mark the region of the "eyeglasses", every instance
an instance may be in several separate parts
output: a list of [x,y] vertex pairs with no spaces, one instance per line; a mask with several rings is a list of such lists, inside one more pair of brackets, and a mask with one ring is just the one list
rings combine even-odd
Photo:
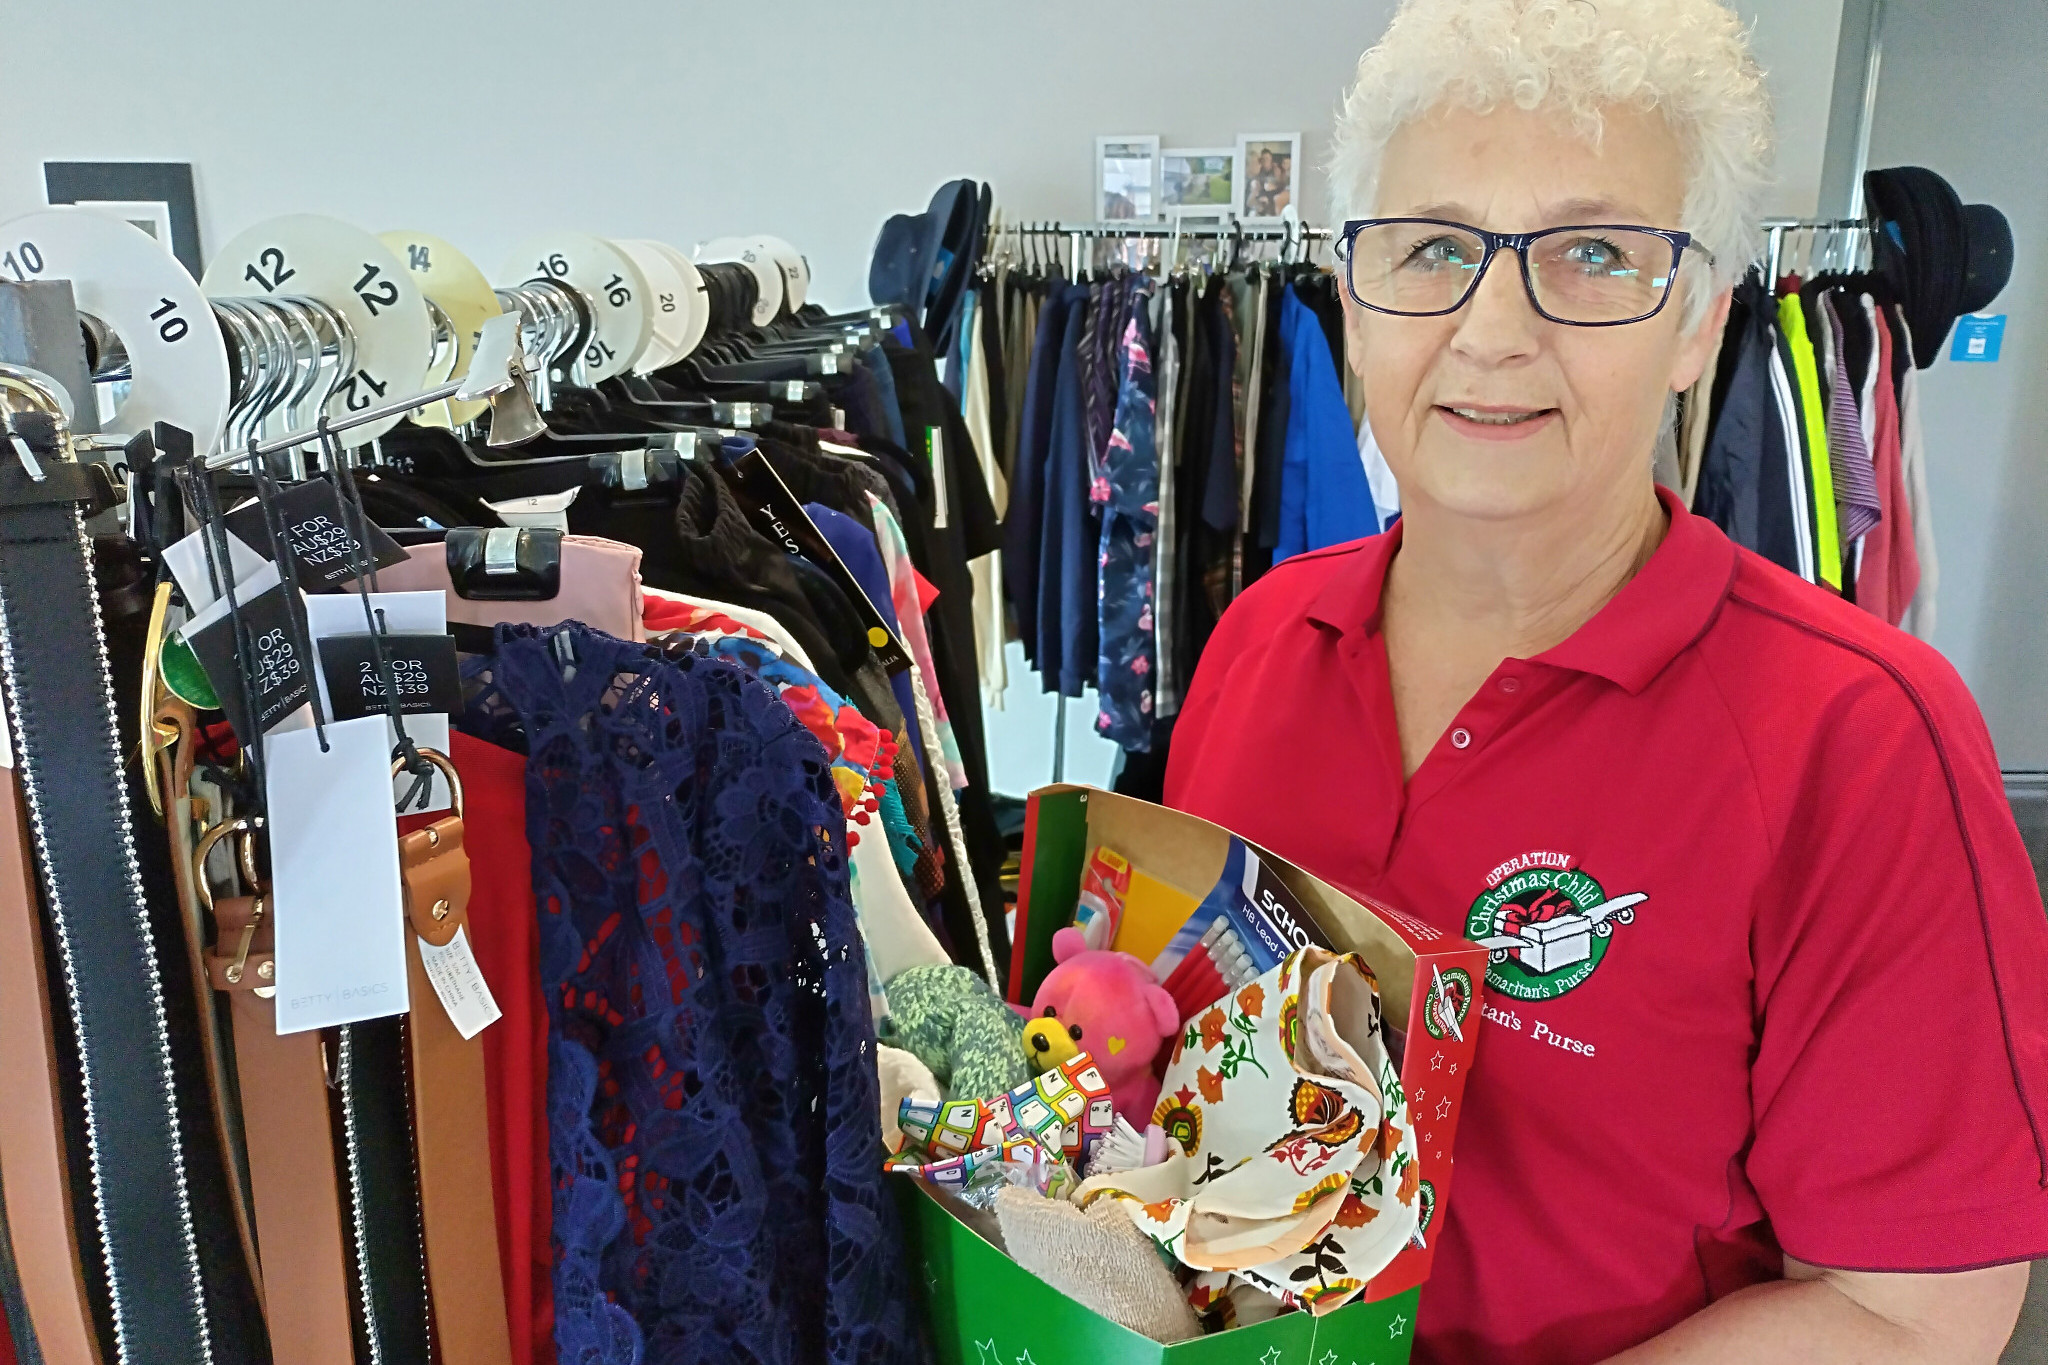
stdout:
[[1574,326],[1613,326],[1642,321],[1656,314],[1668,300],[1682,255],[1693,239],[1684,232],[1629,225],[1570,225],[1531,233],[1499,233],[1451,221],[1427,218],[1390,218],[1347,221],[1338,245],[1350,294],[1361,307],[1399,316],[1439,316],[1455,312],[1469,300],[1498,253],[1506,249],[1518,255],[1524,286],[1537,313],[1550,321]]

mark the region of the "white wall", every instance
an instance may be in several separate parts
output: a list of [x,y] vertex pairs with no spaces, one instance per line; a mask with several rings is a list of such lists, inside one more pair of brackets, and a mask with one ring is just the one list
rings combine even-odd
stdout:
[[2044,621],[2043,583],[2048,583],[2048,271],[2048,178],[2041,169],[2048,142],[2048,7],[2039,0],[1976,0],[1962,8],[1942,0],[1886,0],[1881,77],[1870,165],[1923,164],[1948,178],[1966,202],[1994,202],[2010,219],[2016,244],[2013,280],[1987,311],[2008,314],[2001,359],[1995,364],[1956,364],[1945,357],[1920,376],[1940,570],[1936,643],[1960,669],[1983,707],[2004,767],[2048,769],[2048,621]]
[[[941,179],[962,173],[992,180],[1014,216],[1087,217],[1094,136],[1151,131],[1178,145],[1228,145],[1239,131],[1304,130],[1306,160],[1320,160],[1331,113],[1356,56],[1383,28],[1392,0],[1298,0],[1266,10],[1224,0],[1157,0],[1111,7],[1071,0],[995,5],[982,0],[685,5],[649,0],[504,0],[488,6],[369,0],[313,5],[8,0],[9,78],[0,88],[0,214],[40,206],[42,159],[189,159],[196,167],[203,239],[209,248],[272,214],[324,210],[378,231],[402,227],[431,231],[464,247],[488,272],[528,233],[558,227],[678,242],[743,231],[774,231],[807,250],[827,300],[864,303],[868,247],[887,213],[921,206]],[[1785,123],[1784,204],[1796,212],[1813,207],[1840,0],[1782,0],[1748,6]],[[1310,173],[1300,202],[1320,221],[1323,179]]]
[[[304,5],[215,0],[176,4],[8,0],[9,72],[0,94],[0,218],[41,205],[43,159],[184,160],[195,164],[203,243],[211,249],[261,219],[288,212],[329,212],[373,230],[428,230],[461,246],[490,273],[523,238],[553,228],[661,238],[683,246],[730,232],[775,232],[809,254],[822,302],[864,303],[868,249],[888,213],[921,208],[939,181],[962,173],[991,181],[1013,218],[1087,218],[1093,139],[1101,133],[1158,133],[1168,145],[1228,145],[1239,132],[1303,130],[1305,161],[1321,160],[1332,113],[1356,56],[1384,28],[1393,0],[1299,0],[1264,8],[1221,0],[1157,0],[1113,6],[1070,0],[995,5],[984,0],[690,5],[644,0],[453,5],[391,0]],[[1780,110],[1781,182],[1772,211],[1808,215],[1815,205],[1841,0],[1743,4]],[[996,786],[1022,792],[1050,771],[1051,704],[1023,677],[990,728]],[[1101,780],[1109,751],[1087,731],[1087,703],[1074,707],[1068,774]],[[1323,177],[1309,169],[1299,199],[1312,220],[1323,218]]]

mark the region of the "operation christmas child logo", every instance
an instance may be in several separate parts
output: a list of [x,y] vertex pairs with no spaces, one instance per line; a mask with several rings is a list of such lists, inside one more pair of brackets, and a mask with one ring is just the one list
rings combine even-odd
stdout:
[[1616,926],[1632,924],[1635,907],[1648,899],[1646,892],[1609,897],[1599,882],[1578,868],[1571,854],[1537,850],[1507,860],[1488,874],[1486,891],[1475,901],[1468,916],[1466,937],[1489,950],[1488,987],[1515,1000],[1538,1001],[1556,999],[1589,980],[1606,956]]

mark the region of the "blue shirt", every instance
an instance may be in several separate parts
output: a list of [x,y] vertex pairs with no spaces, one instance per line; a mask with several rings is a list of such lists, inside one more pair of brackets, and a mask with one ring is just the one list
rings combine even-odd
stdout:
[[1381,529],[1341,384],[1320,321],[1289,285],[1282,297],[1281,332],[1290,362],[1288,379],[1290,404],[1285,441],[1280,504],[1280,529],[1274,560],[1380,533]]

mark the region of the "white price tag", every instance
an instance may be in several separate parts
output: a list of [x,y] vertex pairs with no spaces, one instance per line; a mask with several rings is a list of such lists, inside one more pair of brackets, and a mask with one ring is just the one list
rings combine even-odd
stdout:
[[447,945],[436,947],[421,938],[418,944],[426,974],[451,1021],[465,1040],[469,1040],[502,1016],[467,942],[465,929],[459,928]]
[[804,381],[792,380],[787,382],[785,392],[786,401],[794,403],[803,401],[805,389]]
[[312,728],[273,732],[264,741],[276,940],[277,992],[275,1000],[278,1033],[284,1034],[406,1013],[409,1008],[401,882],[385,717],[369,716],[325,726],[327,753]]
[[[223,596],[214,589],[208,566],[204,531],[194,531],[164,551],[164,561],[171,571],[192,613],[198,615]],[[271,563],[231,532],[222,529],[222,535],[228,545],[229,570],[240,597],[242,584]]]
[[628,491],[644,490],[648,485],[646,450],[634,448],[621,451],[621,486]]

